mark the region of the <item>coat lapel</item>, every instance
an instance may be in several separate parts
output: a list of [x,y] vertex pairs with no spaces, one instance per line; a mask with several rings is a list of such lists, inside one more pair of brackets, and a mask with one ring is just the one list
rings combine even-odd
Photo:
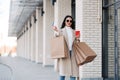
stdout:
[[72,30],[73,37],[72,38],[74,42],[75,36],[75,32],[76,31]]
[[66,30],[66,28],[63,28],[63,34],[67,43],[67,45],[69,45],[68,40],[68,36]]

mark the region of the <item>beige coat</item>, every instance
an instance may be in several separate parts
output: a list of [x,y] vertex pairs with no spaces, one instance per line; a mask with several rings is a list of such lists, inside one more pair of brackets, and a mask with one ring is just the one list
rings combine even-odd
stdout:
[[[79,75],[79,67],[76,63],[74,53],[72,50],[72,54],[70,59],[70,55],[68,53],[68,57],[63,59],[64,58],[60,59],[56,59],[55,66],[55,71],[56,69],[57,73],[58,71],[61,76],[67,76],[78,77]],[[68,46],[68,39],[67,35],[66,28],[63,28],[62,30],[61,28],[60,35],[64,35],[65,39],[67,43]],[[72,30],[73,32],[73,41],[75,39],[74,30]],[[69,51],[69,50],[68,49],[68,51]]]

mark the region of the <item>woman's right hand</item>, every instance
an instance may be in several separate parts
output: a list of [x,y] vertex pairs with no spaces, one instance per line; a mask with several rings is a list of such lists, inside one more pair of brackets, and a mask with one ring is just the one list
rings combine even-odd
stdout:
[[58,32],[58,30],[56,26],[53,26],[52,28],[53,30]]

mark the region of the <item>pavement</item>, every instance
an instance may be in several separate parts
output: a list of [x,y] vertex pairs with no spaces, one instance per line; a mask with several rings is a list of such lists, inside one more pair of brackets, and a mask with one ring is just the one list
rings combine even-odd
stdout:
[[[12,75],[12,80],[60,80],[58,79],[59,77],[58,73],[55,72],[53,66],[49,66],[43,67],[43,65],[41,64],[36,63],[20,57],[0,57],[0,63],[2,63],[6,65],[11,69]],[[3,68],[2,69],[4,72],[8,73],[7,70],[8,69]],[[0,71],[0,76],[4,73]],[[0,79],[1,80],[11,80],[9,79]]]

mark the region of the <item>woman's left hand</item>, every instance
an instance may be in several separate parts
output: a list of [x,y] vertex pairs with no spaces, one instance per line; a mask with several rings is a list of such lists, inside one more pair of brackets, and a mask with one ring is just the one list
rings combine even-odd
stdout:
[[76,38],[80,38],[80,35],[76,35]]

